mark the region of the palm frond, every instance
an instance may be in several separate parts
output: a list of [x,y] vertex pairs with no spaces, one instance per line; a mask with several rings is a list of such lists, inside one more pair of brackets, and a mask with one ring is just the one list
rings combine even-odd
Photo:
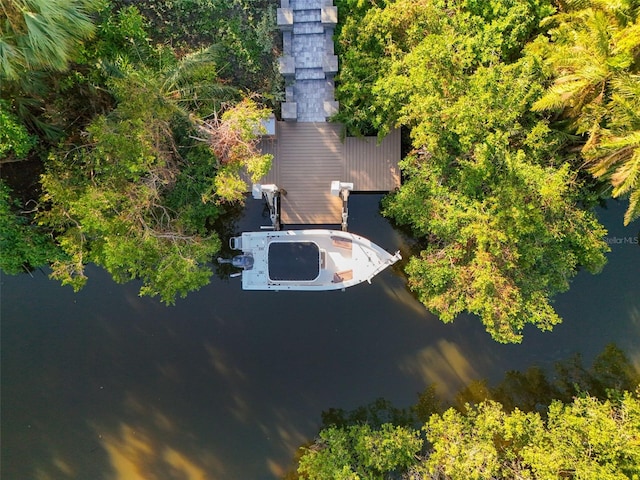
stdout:
[[580,78],[574,75],[564,77],[552,85],[544,95],[533,104],[532,110],[536,111],[551,110],[561,110],[570,105],[572,100],[576,94],[591,86],[590,82],[586,79]]
[[616,33],[617,28],[616,24],[611,22],[608,15],[603,11],[591,9],[585,9],[583,12],[583,22],[584,33],[582,37],[585,42],[584,45],[601,58],[604,59],[611,55],[612,43],[612,35]]
[[564,0],[562,3],[564,4],[566,9],[571,11],[575,11],[582,10],[589,7],[592,3],[591,0]]
[[617,32],[613,38],[615,44],[614,53],[626,53],[633,57],[634,54],[637,54],[638,48],[640,48],[640,23],[635,23]]
[[97,6],[97,0],[10,0],[3,12],[10,12],[3,23],[2,34],[2,42],[6,44],[3,48],[1,63],[3,75],[16,75],[18,71],[45,69],[64,70],[81,42],[92,35],[94,27],[90,14]]
[[238,98],[239,92],[237,88],[218,81],[218,70],[216,64],[216,60],[218,53],[218,48],[214,46],[193,53],[184,57],[180,62],[167,72],[162,87],[166,96],[190,111],[197,111],[206,116],[211,114],[219,109],[222,103],[231,99]]
[[637,100],[640,99],[640,75],[632,74],[626,74],[622,75],[619,75],[612,79],[611,84],[615,92],[624,98]]
[[611,182],[613,186],[612,195],[616,197],[625,195],[636,189],[640,188],[640,147],[637,147],[633,152],[629,159],[622,163],[618,169],[613,174],[611,178]]
[[636,219],[640,217],[640,187],[630,194],[629,201],[629,206],[626,212],[624,218],[624,225],[626,226]]
[[609,106],[609,127],[617,131],[626,132],[640,130],[640,98],[625,98],[619,95],[613,94]]
[[625,136],[610,137],[605,137],[600,143],[600,148],[612,150],[615,150],[628,147],[635,148],[640,147],[640,131],[629,132]]
[[179,63],[171,68],[165,78],[164,85],[166,90],[171,90],[177,85],[188,82],[198,70],[205,68],[209,68],[209,74],[216,73],[216,62],[218,49],[217,45],[188,54],[182,58]]
[[42,15],[32,12],[24,12],[24,19],[27,30],[27,35],[22,38],[20,43],[24,46],[25,56],[25,61],[30,69],[35,69],[47,66],[56,70],[62,70],[68,62],[68,56],[66,50],[66,42],[59,26],[54,24],[50,24]]
[[4,38],[0,38],[0,78],[6,78],[4,79],[14,80],[18,78],[18,71],[17,69],[20,62],[20,56],[18,51],[15,46],[5,41]]
[[596,147],[585,153],[588,158],[587,165],[588,171],[597,178],[608,181],[612,187],[612,196],[616,197],[623,196],[640,188],[640,132],[634,132],[623,137],[610,137],[606,131],[602,139]]

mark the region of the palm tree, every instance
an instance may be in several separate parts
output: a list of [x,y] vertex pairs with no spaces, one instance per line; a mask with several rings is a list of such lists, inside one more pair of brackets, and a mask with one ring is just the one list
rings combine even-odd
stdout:
[[65,69],[82,41],[93,35],[94,27],[90,14],[97,8],[97,0],[67,0],[63,1],[41,0],[0,0],[0,8],[3,17],[0,21],[0,79],[17,80],[23,71],[46,70],[61,71]]
[[612,81],[612,93],[606,129],[602,129],[597,142],[593,142],[594,146],[583,151],[589,170],[595,177],[611,181],[613,197],[629,196],[630,204],[624,218],[625,226],[636,218],[640,217],[640,77],[628,75]]
[[202,117],[207,117],[218,111],[225,102],[239,99],[239,90],[235,87],[220,81],[216,61],[218,45],[213,46],[190,53],[181,58],[175,65],[171,65],[162,72],[162,80],[161,91],[166,98],[172,100],[185,111],[195,113]]
[[601,0],[572,0],[562,5],[564,11],[548,20],[557,24],[550,32],[553,39],[544,53],[555,77],[554,82],[543,97],[534,104],[534,110],[557,110],[570,120],[574,131],[587,137],[582,151],[586,168],[596,177],[611,182],[613,197],[630,196],[630,205],[623,220],[627,224],[640,215],[640,81],[640,59],[638,55],[640,48],[640,2],[636,0],[621,2],[609,2]]
[[597,132],[600,122],[605,113],[603,105],[608,93],[609,82],[615,73],[612,63],[612,50],[609,20],[603,11],[595,10],[591,8],[574,13],[562,14],[551,17],[548,21],[559,21],[558,26],[551,30],[552,42],[546,52],[546,59],[556,79],[544,96],[534,104],[534,110],[558,110],[573,120],[573,124],[579,134],[586,133],[592,134]]

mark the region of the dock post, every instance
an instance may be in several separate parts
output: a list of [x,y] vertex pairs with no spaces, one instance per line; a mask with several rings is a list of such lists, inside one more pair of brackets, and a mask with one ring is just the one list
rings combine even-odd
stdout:
[[343,231],[347,231],[348,223],[348,199],[350,191],[354,189],[353,183],[342,182],[338,181],[331,181],[331,194],[335,196],[339,196],[343,201],[342,212],[342,222],[341,226]]
[[279,188],[274,184],[260,185],[262,184],[252,184],[252,195],[254,199],[260,199],[264,198],[268,206],[270,214],[270,219],[272,224],[271,227],[260,227],[263,229],[272,229],[277,231],[281,229],[280,216],[280,198],[281,194],[287,194],[284,190]]

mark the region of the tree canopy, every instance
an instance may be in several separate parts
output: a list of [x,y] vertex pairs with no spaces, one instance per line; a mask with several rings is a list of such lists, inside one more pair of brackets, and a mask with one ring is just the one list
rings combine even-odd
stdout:
[[583,365],[579,356],[557,363],[554,376],[535,366],[524,372],[510,371],[495,388],[476,380],[456,396],[453,407],[445,408],[431,385],[421,394],[417,404],[408,409],[399,409],[382,399],[349,413],[333,409],[322,416],[324,425],[316,439],[309,445],[301,447],[296,472],[286,478],[313,479],[347,479],[354,480],[392,478],[452,480],[483,479],[509,480],[516,479],[541,480],[563,478],[579,480],[602,479],[635,479],[640,473],[640,374],[622,351],[614,345],[608,345],[589,367]]
[[[25,158],[42,164],[45,171],[37,183],[41,191],[20,192],[31,197],[30,215],[19,214],[21,206],[10,198],[10,190],[2,186],[3,230],[8,232],[2,255],[2,270],[12,273],[49,263],[52,277],[79,290],[87,280],[84,267],[90,262],[105,268],[118,283],[136,279],[142,280],[141,294],[159,296],[166,304],[208,283],[213,271],[210,264],[221,244],[216,223],[229,205],[241,201],[247,188],[241,176],[243,171],[255,179],[270,169],[270,158],[258,153],[255,140],[260,134],[260,120],[268,115],[267,100],[278,81],[273,69],[260,72],[252,62],[273,62],[272,40],[271,7],[268,3],[251,6],[252,22],[262,20],[260,43],[254,35],[235,38],[236,46],[244,48],[244,57],[234,62],[238,70],[229,69],[219,43],[230,39],[207,34],[194,38],[176,28],[159,29],[165,18],[178,18],[183,26],[203,19],[186,15],[187,2],[141,2],[140,8],[121,2],[64,2],[56,6],[33,0],[2,2],[6,18],[2,31],[2,98],[0,102],[0,121],[5,127],[0,135],[0,152],[5,162]],[[192,2],[192,7],[214,13],[217,26],[229,32],[247,28],[238,24],[240,4],[216,6],[210,2]],[[29,253],[27,245],[38,245],[43,234],[48,248]],[[254,72],[240,84],[234,76],[240,71]],[[223,142],[232,154],[224,156],[216,146]],[[245,89],[253,87],[265,89],[254,93]]]
[[514,478],[547,479],[565,477],[583,480],[596,478],[609,480],[633,478],[640,473],[640,449],[639,445],[640,399],[627,391],[619,402],[602,401],[590,396],[576,397],[569,405],[556,401],[551,404],[544,419],[537,413],[525,413],[517,409],[507,414],[498,403],[489,401],[467,409],[464,413],[451,409],[441,415],[435,414],[423,428],[430,446],[426,460],[414,468],[415,474],[436,475],[449,479],[509,479]]
[[603,267],[608,249],[602,238],[606,233],[590,210],[595,196],[576,147],[576,132],[561,128],[560,120],[539,109],[548,96],[547,85],[554,72],[549,52],[537,44],[550,44],[544,27],[556,10],[550,2],[542,0],[523,1],[499,0],[488,2],[460,1],[453,2],[396,0],[384,2],[341,2],[342,9],[354,11],[342,27],[338,40],[343,58],[337,91],[342,110],[338,116],[356,133],[376,130],[382,135],[392,128],[405,128],[410,134],[413,150],[400,164],[405,178],[399,190],[384,200],[383,213],[401,225],[406,225],[425,245],[421,252],[409,260],[406,268],[410,287],[427,307],[445,321],[451,321],[463,311],[479,315],[491,335],[500,342],[519,342],[526,323],[546,330],[561,321],[551,305],[553,295],[568,289],[570,280],[581,266],[595,273]]
[[586,139],[582,150],[585,166],[595,177],[610,182],[612,197],[629,197],[630,203],[624,219],[626,225],[640,216],[640,70],[640,5],[637,1],[621,2],[594,1],[588,2],[569,1],[565,9],[545,20],[544,25],[550,27],[549,36],[537,39],[530,47],[541,51],[553,77],[553,83],[542,98],[534,104],[533,109],[560,112],[569,122],[569,128]]
[[313,445],[304,449],[298,464],[297,479],[364,480],[391,478],[432,479],[454,480],[511,479],[549,480],[557,478],[623,480],[636,478],[640,473],[640,395],[626,392],[617,400],[602,400],[588,396],[578,396],[567,404],[554,400],[543,417],[539,412],[506,411],[496,401],[484,401],[474,406],[468,405],[463,412],[452,408],[441,414],[435,412],[420,430],[384,424],[378,429],[365,425],[323,429]]
[[[561,321],[551,304],[554,295],[565,290],[580,267],[597,273],[605,263],[605,232],[590,209],[605,195],[630,198],[625,224],[639,216],[638,104],[639,26],[637,1],[467,0],[336,0],[341,13],[335,42],[341,65],[335,92],[342,108],[336,117],[354,134],[385,133],[396,127],[408,132],[409,153],[402,163],[404,185],[385,200],[382,213],[413,232],[423,248],[406,263],[409,284],[421,302],[447,322],[466,312],[478,315],[496,341],[518,342],[527,323],[546,330]],[[3,16],[0,34],[0,154],[4,163],[26,158],[42,164],[46,172],[30,199],[38,204],[26,218],[12,200],[8,211],[35,227],[23,231],[46,233],[58,249],[47,263],[41,255],[22,262],[27,269],[35,258],[54,266],[53,276],[78,288],[85,280],[82,266],[91,261],[104,266],[119,280],[143,278],[143,293],[158,294],[166,301],[206,283],[210,270],[204,263],[220,245],[213,225],[229,204],[242,200],[245,174],[256,177],[269,169],[269,158],[258,153],[254,136],[265,106],[278,100],[282,84],[274,62],[277,46],[273,0],[216,2],[210,0],[146,1],[141,2],[77,0],[52,4],[38,0],[9,0],[2,3]],[[122,236],[139,252],[110,247]],[[152,266],[162,258],[171,263],[158,270]]]
[[0,4],[3,16],[0,25],[0,80],[17,80],[25,72],[41,69],[63,71],[73,59],[85,40],[91,37],[95,28],[91,15],[97,8],[98,2],[94,0],[74,0],[62,2],[52,2],[48,0],[3,0]]

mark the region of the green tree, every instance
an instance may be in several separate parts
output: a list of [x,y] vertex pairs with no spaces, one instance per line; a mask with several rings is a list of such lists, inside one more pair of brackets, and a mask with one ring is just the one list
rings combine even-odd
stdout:
[[[372,90],[376,80],[389,63],[389,59],[386,53],[386,46],[391,40],[390,31],[397,35],[402,35],[407,25],[419,15],[423,19],[422,10],[416,2],[406,2],[405,7],[392,11],[394,2],[379,0],[368,2],[357,0],[337,0],[340,21],[337,27],[336,53],[340,59],[340,68],[336,78],[336,97],[340,103],[340,109],[335,118],[346,126],[349,134],[354,135],[374,134],[378,129],[382,130],[385,118],[379,108]],[[384,9],[388,3],[390,9]]]
[[[484,380],[473,381],[456,395],[453,407],[446,409],[437,397],[434,385],[430,385],[419,395],[417,404],[409,409],[399,409],[383,398],[349,412],[334,408],[322,413],[323,425],[318,438],[310,445],[300,448],[297,456],[298,474],[286,477],[317,479],[335,478],[348,479],[381,478],[438,479],[550,480],[559,478],[588,479],[636,479],[640,468],[640,373],[619,348],[612,344],[606,346],[589,367],[584,367],[579,355],[557,363],[555,377],[550,380],[544,370],[534,366],[524,372],[510,371],[497,386],[492,387]],[[391,468],[386,472],[375,466],[382,463]],[[378,456],[378,464],[369,460]]]
[[634,393],[616,391],[615,400],[601,400],[588,396],[578,396],[567,402],[552,401],[545,416],[538,412],[506,411],[499,402],[486,401],[458,410],[452,408],[442,413],[433,413],[421,429],[384,424],[375,429],[367,424],[324,428],[311,447],[303,447],[298,463],[298,479],[358,479],[408,478],[460,480],[509,479],[550,480],[558,478],[620,480],[637,478],[640,473],[640,390]]
[[[566,290],[580,265],[595,273],[603,266],[607,249],[602,239],[605,232],[592,214],[579,205],[585,194],[580,180],[567,161],[566,136],[550,127],[548,120],[530,108],[543,95],[544,69],[538,57],[524,53],[523,48],[539,31],[539,21],[554,11],[547,1],[518,2],[509,0],[449,2],[399,0],[366,9],[362,29],[345,23],[339,41],[348,54],[343,59],[339,100],[345,113],[354,108],[361,116],[357,122],[360,126],[366,120],[381,133],[398,126],[409,128],[415,151],[401,162],[405,180],[399,191],[384,200],[383,213],[408,228],[427,245],[419,255],[410,258],[406,268],[410,286],[425,305],[447,323],[464,311],[479,315],[490,334],[500,342],[518,342],[527,323],[548,331],[561,320],[550,304],[553,295]],[[374,54],[375,60],[368,55],[370,45]],[[357,95],[362,86],[365,94]]]
[[319,437],[312,446],[306,449],[300,460],[298,470],[299,478],[311,480],[371,480],[388,478],[389,474],[404,470],[413,463],[422,445],[418,432],[408,428],[384,424],[378,429],[374,429],[365,423],[344,428],[331,427],[321,432]]
[[56,247],[51,236],[31,223],[29,218],[25,214],[21,213],[17,202],[12,200],[10,188],[0,179],[0,270],[9,274],[18,274],[39,267],[47,265],[51,260],[62,254]]
[[532,413],[526,414],[517,410],[510,414],[505,413],[498,403],[489,401],[469,409],[464,413],[451,409],[440,415],[433,415],[425,427],[427,439],[432,446],[425,462],[416,468],[420,471],[432,473],[438,472],[445,478],[453,480],[460,479],[479,480],[489,478],[500,479],[505,478],[532,478],[528,474],[528,467],[519,453],[522,448],[543,433],[544,426],[540,416]]
[[[282,95],[282,80],[278,71],[276,58],[278,54],[276,46],[281,36],[276,24],[275,12],[280,3],[273,0],[138,0],[136,6],[150,22],[149,34],[156,43],[173,45],[179,52],[211,47],[213,56],[220,68],[219,77],[239,88],[253,92],[258,91],[271,101],[276,100]],[[118,5],[130,3],[117,0]]]
[[510,479],[514,478],[547,479],[566,477],[582,480],[595,479],[629,479],[640,473],[640,402],[637,395],[625,393],[619,403],[598,400],[592,397],[578,397],[568,404],[555,401],[550,405],[547,419],[543,420],[538,413],[523,413],[517,409],[507,414],[497,402],[483,403],[462,413],[450,409],[442,415],[434,415],[424,428],[432,449],[425,462],[415,469],[427,475],[439,475],[448,479]]
[[[58,248],[49,258],[53,277],[77,289],[86,283],[85,266],[92,262],[106,269],[118,283],[138,278],[142,281],[141,294],[159,296],[166,304],[207,283],[212,273],[209,262],[221,246],[214,224],[229,203],[247,190],[243,181],[230,188],[230,171],[240,180],[240,171],[245,168],[250,176],[260,175],[269,168],[270,159],[256,153],[256,140],[265,111],[254,102],[242,101],[238,88],[222,78],[220,72],[227,67],[219,46],[207,46],[208,42],[177,42],[180,50],[167,46],[179,27],[171,24],[170,33],[157,31],[149,35],[148,21],[138,8],[115,2],[65,2],[59,6],[40,5],[39,15],[57,24],[67,21],[51,12],[60,7],[96,6],[95,25],[89,33],[78,26],[76,40],[68,44],[66,64],[72,67],[61,73],[41,64],[36,72],[23,68],[3,82],[2,119],[39,134],[42,141],[47,128],[56,127],[55,142],[42,142],[37,152],[43,152],[45,172],[41,181],[43,191],[36,217],[38,224],[28,229],[26,219],[16,218],[23,228],[11,231],[36,238],[34,232],[46,232]],[[232,155],[219,159],[207,142],[221,142],[219,132],[209,132],[205,143],[196,138],[216,122],[202,119],[221,118]],[[13,156],[26,150],[25,129],[14,128],[1,137],[3,149]],[[231,27],[235,20],[224,15],[228,5],[194,2],[215,14],[218,24]],[[158,5],[190,15],[187,1]],[[25,0],[9,3],[16,13],[25,5],[35,8],[43,2]],[[18,28],[21,13],[11,18],[10,27]],[[22,126],[8,113],[16,111],[23,122]],[[140,3],[147,14],[155,6]]]
[[[208,283],[211,273],[206,264],[219,248],[220,243],[216,233],[207,232],[204,224],[197,226],[183,222],[179,210],[168,209],[165,200],[166,195],[173,190],[180,175],[181,158],[176,142],[174,130],[182,111],[162,94],[162,81],[150,73],[139,69],[131,72],[124,78],[111,81],[111,88],[119,102],[117,108],[107,115],[96,118],[87,130],[89,143],[79,147],[67,148],[50,157],[42,183],[45,192],[43,200],[50,204],[50,208],[39,215],[39,221],[56,232],[58,242],[69,258],[54,263],[52,276],[78,289],[85,283],[84,265],[93,262],[104,267],[120,282],[138,278],[143,280],[141,294],[158,295],[167,303],[172,303],[178,293],[183,297],[187,292]],[[218,209],[208,209],[209,215],[217,217]]]
[[[260,135],[266,133],[265,126],[260,122],[267,118],[271,112],[261,107],[252,100],[247,98],[225,110],[220,116],[202,123],[199,130],[204,134],[213,154],[217,160],[217,172],[211,192],[218,196],[220,200],[229,202],[241,201],[249,188],[241,174],[245,174],[252,182],[256,182],[268,173],[271,167],[272,155],[261,153],[258,146]],[[210,192],[204,196],[209,199]]]
[[7,103],[4,101],[0,100],[0,163],[24,159],[35,145],[37,140],[35,136],[31,135],[20,121],[10,110]]
[[428,236],[429,246],[419,255],[410,259],[406,268],[409,278],[409,286],[417,293],[419,300],[446,322],[453,321],[459,313],[466,311],[479,315],[489,333],[497,340],[503,342],[518,342],[525,324],[530,323],[544,330],[550,329],[560,321],[550,302],[552,295],[568,289],[570,279],[581,265],[595,272],[603,266],[606,246],[601,239],[605,232],[593,215],[578,208],[573,175],[567,167],[556,169],[528,163],[524,151],[510,152],[504,145],[486,143],[476,147],[473,157],[460,162],[460,166],[448,174],[432,162],[416,159],[411,167],[405,160],[405,170],[412,173],[398,193],[386,199],[384,212],[400,223],[410,225],[418,236]]

